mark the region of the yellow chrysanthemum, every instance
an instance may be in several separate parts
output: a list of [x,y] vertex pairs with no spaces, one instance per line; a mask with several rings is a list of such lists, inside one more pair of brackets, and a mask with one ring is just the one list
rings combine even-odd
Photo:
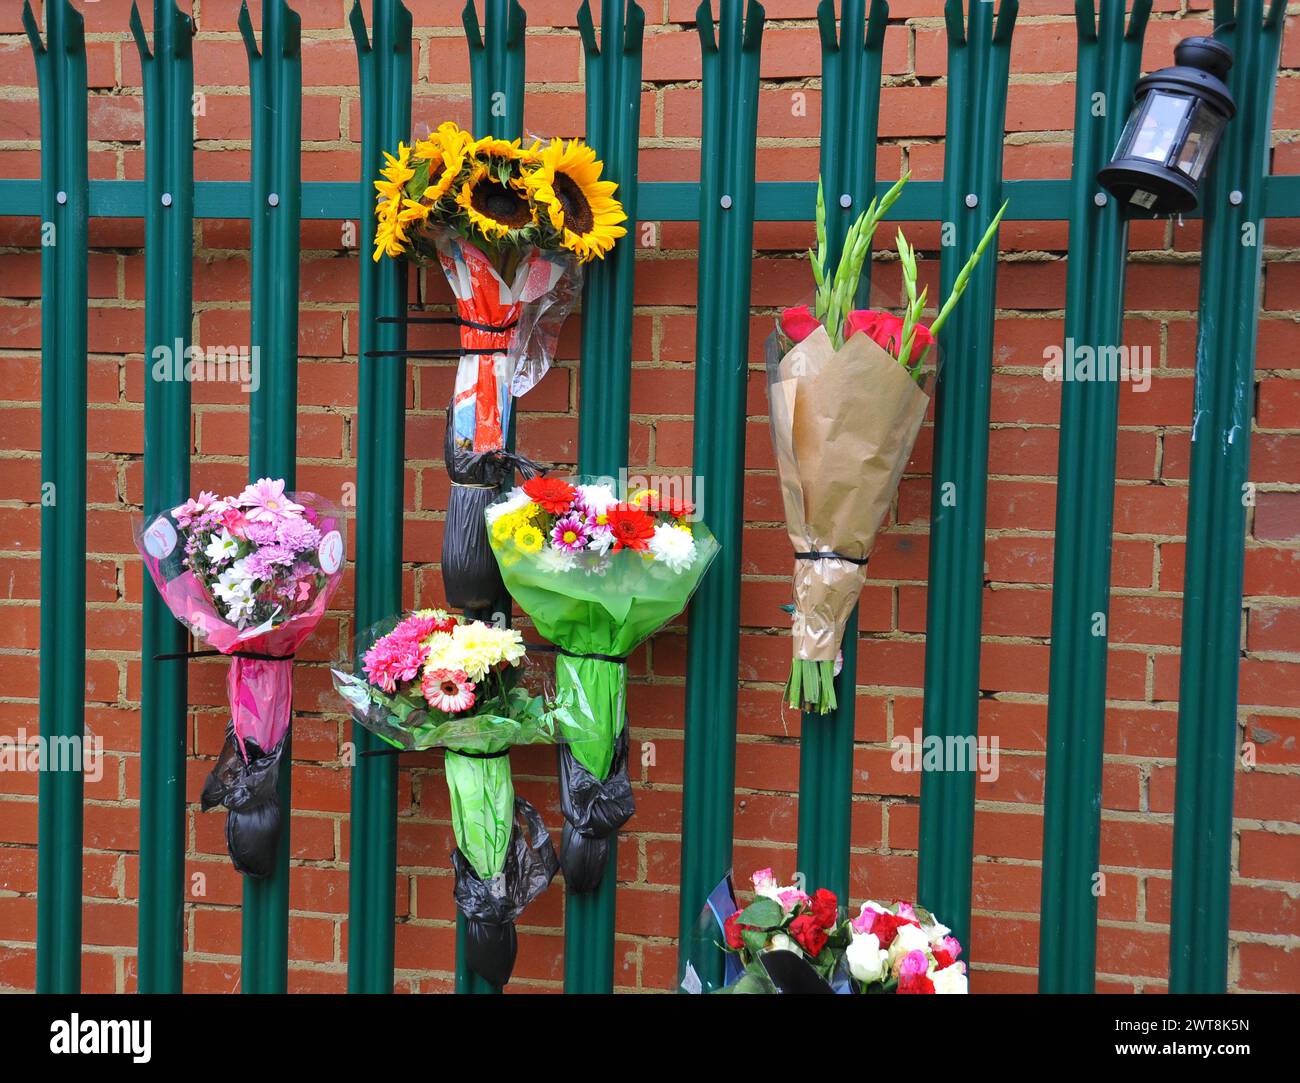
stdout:
[[512,538],[517,528],[522,525],[517,513],[510,513],[499,517],[491,524],[491,531],[493,539],[498,542],[504,542]]
[[472,227],[482,234],[490,241],[495,241],[536,224],[537,220],[535,208],[526,196],[510,186],[501,184],[484,167],[477,167],[456,194],[456,202],[465,212]]
[[515,530],[514,539],[515,545],[522,551],[526,553],[535,553],[540,551],[544,542],[542,532],[534,525],[527,523]]
[[658,491],[651,489],[648,489],[640,491],[631,497],[630,501],[633,505],[640,506],[642,502],[651,497],[658,496]]
[[564,141],[556,139],[537,155],[537,166],[524,174],[524,184],[540,206],[545,208],[551,224],[560,235],[563,247],[572,251],[584,262],[603,257],[626,232],[621,223],[627,220],[621,204],[613,195],[618,186],[613,182],[599,180],[604,164],[597,159],[593,149],[577,140]]

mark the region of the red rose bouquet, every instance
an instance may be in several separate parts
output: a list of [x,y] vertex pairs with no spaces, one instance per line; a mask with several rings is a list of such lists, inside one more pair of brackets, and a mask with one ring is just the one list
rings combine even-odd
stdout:
[[937,333],[963,293],[972,271],[995,233],[1005,207],[996,214],[929,328],[921,323],[928,294],[917,288],[916,253],[899,230],[897,241],[906,301],[902,316],[883,311],[851,309],[875,229],[906,183],[907,174],[878,201],[874,200],[849,229],[838,266],[828,266],[824,205],[819,188],[817,211],[818,249],[809,253],[817,289],[815,305],[786,309],[768,343],[767,368],[771,427],[790,542],[795,547],[793,661],[785,695],[789,706],[823,714],[835,709],[834,668],[845,625],[865,581],[866,564],[881,525],[891,505],[930,401],[923,388],[925,361]]

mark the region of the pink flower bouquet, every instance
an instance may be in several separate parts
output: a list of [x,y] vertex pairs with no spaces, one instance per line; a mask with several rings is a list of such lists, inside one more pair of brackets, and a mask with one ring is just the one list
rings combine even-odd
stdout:
[[222,804],[232,813],[226,831],[232,859],[239,871],[256,876],[270,873],[279,832],[279,806],[274,793],[279,761],[291,719],[293,654],[318,623],[342,577],[345,548],[342,516],[325,501],[311,493],[286,493],[284,480],[260,479],[235,496],[219,497],[209,491],[153,518],[137,530],[136,543],[158,591],[174,616],[217,653],[232,656],[227,685],[231,716],[225,748],[203,790],[204,809]]

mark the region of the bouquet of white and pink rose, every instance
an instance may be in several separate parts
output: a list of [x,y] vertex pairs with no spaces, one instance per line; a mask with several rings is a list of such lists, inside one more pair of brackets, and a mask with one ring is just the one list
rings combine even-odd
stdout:
[[276,783],[292,712],[292,662],[295,651],[315,628],[342,576],[344,549],[343,518],[330,504],[311,492],[287,492],[283,479],[261,478],[236,495],[221,497],[208,491],[136,527],[136,544],[159,592],[174,616],[214,650],[182,654],[220,653],[232,657],[227,683],[231,717],[224,748],[204,787],[201,803],[205,810],[222,805],[229,811],[226,833],[232,863],[244,875],[265,876],[273,870],[281,819]]
[[810,992],[940,994],[967,993],[966,966],[958,958],[962,948],[949,929],[918,905],[898,901],[891,907],[868,900],[854,919],[842,918],[835,894],[822,888],[809,895],[797,884],[780,885],[770,868],[753,873],[754,900],[742,910],[720,913],[714,896],[710,905],[721,924],[725,951],[738,956],[743,968],[722,990],[739,993]]

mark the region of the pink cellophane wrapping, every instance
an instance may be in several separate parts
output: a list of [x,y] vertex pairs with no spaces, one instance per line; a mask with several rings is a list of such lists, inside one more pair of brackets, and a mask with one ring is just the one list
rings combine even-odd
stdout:
[[292,687],[292,656],[317,626],[343,576],[345,536],[342,516],[326,500],[310,492],[293,492],[287,496],[317,513],[316,526],[322,536],[320,560],[327,579],[305,606],[283,622],[240,629],[223,618],[199,580],[187,569],[167,580],[163,567],[183,544],[167,514],[136,525],[136,545],[163,600],[173,615],[201,641],[225,655],[236,651],[276,656],[274,660],[233,657],[227,679],[228,696],[235,733],[246,761],[249,757],[244,742],[250,737],[264,752],[274,749],[286,734],[291,721]]

